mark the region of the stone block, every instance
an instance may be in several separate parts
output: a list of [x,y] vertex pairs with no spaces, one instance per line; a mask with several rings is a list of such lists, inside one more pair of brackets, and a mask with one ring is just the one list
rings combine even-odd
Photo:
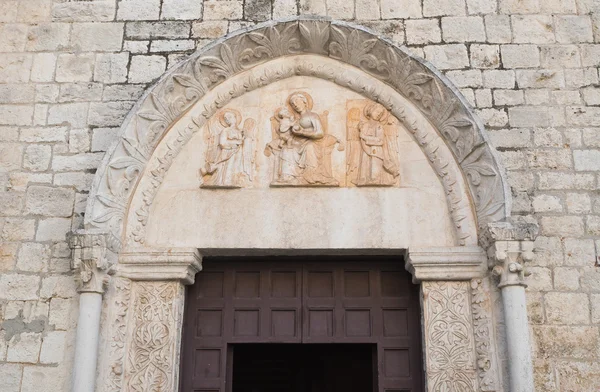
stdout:
[[92,80],[95,57],[93,54],[62,54],[58,57],[56,73],[56,82],[87,82]]
[[597,67],[598,64],[600,64],[600,44],[595,44],[593,45],[580,45],[582,64],[582,66],[587,67]]
[[69,133],[69,152],[76,153],[85,152],[89,151],[90,147],[90,137],[88,129],[72,129]]
[[597,84],[599,79],[597,70],[594,68],[586,68],[582,69],[564,69],[565,77],[565,83],[567,88],[578,88],[592,85]]
[[564,145],[563,134],[558,130],[554,128],[535,128],[534,131],[534,145],[541,147],[561,147]]
[[343,20],[353,19],[354,15],[355,1],[333,0],[325,0],[327,5],[327,16],[328,16],[334,19]]
[[47,364],[60,364],[63,360],[66,343],[67,332],[61,331],[54,331],[52,332],[48,332],[43,338],[41,347],[40,358],[40,363]]
[[54,185],[59,186],[67,186],[74,187],[77,191],[81,192],[83,191],[87,192],[91,189],[91,185],[93,180],[93,174],[89,173],[77,172],[71,172],[69,173],[57,173],[54,177]]
[[533,292],[548,291],[552,290],[553,286],[552,281],[552,269],[544,267],[530,266],[527,268],[527,272],[531,274],[526,279],[527,289],[533,291]]
[[22,22],[31,23],[39,23],[51,20],[50,19],[51,15],[52,0],[20,0],[18,3],[18,9],[17,20]]
[[35,275],[27,275],[11,273],[7,273],[5,274],[0,274],[0,298],[6,300],[18,300],[22,301],[31,300],[37,300],[38,296],[37,294],[40,283],[40,277]]
[[573,155],[575,166],[575,171],[596,171],[600,170],[600,150],[573,150]]
[[501,47],[502,63],[505,68],[534,68],[540,66],[540,57],[538,45],[502,45]]
[[506,169],[510,171],[517,170],[522,170],[526,168],[526,161],[525,156],[523,151],[500,151],[499,154],[502,163]]
[[570,214],[586,214],[591,212],[591,199],[589,194],[585,193],[568,193],[566,200],[567,210]]
[[475,68],[498,68],[500,64],[500,56],[499,47],[496,45],[486,45],[472,44],[470,47],[471,66]]
[[[164,21],[162,22],[133,22],[127,23],[125,33],[126,37],[136,39],[173,39],[190,38],[190,22],[178,21],[168,22]],[[218,37],[225,35],[227,31],[227,22],[224,22],[225,28],[223,32]],[[208,22],[202,22],[193,25],[206,23]],[[210,38],[218,38],[216,36]]]
[[148,56],[137,55],[132,57],[131,62],[129,76],[129,83],[146,83],[151,82],[162,75],[166,68],[166,57],[156,55]]
[[31,72],[31,81],[36,82],[52,82],[54,78],[55,71],[57,59],[57,55],[52,53],[42,53],[36,54],[33,58],[33,62]]
[[106,151],[111,144],[116,141],[119,128],[98,128],[93,130],[92,139],[92,151]]
[[149,45],[149,41],[129,41],[125,40],[124,43],[123,51],[128,52],[132,54],[143,54],[148,52]]
[[540,0],[499,0],[499,6],[501,13],[508,14],[524,14],[535,13],[539,12],[540,8]]
[[196,38],[211,39],[215,39],[223,36],[227,34],[228,22],[224,21],[204,21],[202,22],[194,23],[192,26],[192,37]]
[[535,70],[516,70],[517,83],[520,88],[564,88],[565,84],[563,71],[554,69],[539,69]]
[[462,43],[467,42],[485,42],[486,39],[483,18],[479,16],[467,16],[463,17],[445,17],[441,19],[441,23],[444,42],[458,42]]
[[[300,10],[299,10],[302,14],[313,15],[322,15],[320,16],[326,15],[327,11],[326,2],[322,0],[300,0],[299,4]],[[388,0],[381,0],[381,4],[382,18],[386,19],[383,15],[383,3]],[[419,9],[420,11],[420,3],[421,2],[417,1]],[[416,0],[411,0],[413,4]]]
[[510,43],[512,40],[512,33],[510,23],[510,17],[507,15],[485,15],[484,20],[487,38],[488,43]]
[[553,324],[564,324],[568,325],[577,324],[588,324],[590,320],[590,306],[587,294],[579,293],[572,293],[552,292],[545,295],[545,308],[547,322]]
[[39,127],[27,128],[21,129],[19,140],[23,142],[33,143],[38,142],[52,142],[63,143],[67,141],[67,127],[59,127],[55,126],[53,127]]
[[161,19],[172,20],[193,20],[202,18],[202,1],[192,0],[162,0],[162,6]]
[[62,104],[53,105],[49,108],[48,119],[48,125],[60,125],[67,124],[71,126],[71,127],[82,128],[87,125],[88,105],[87,103],[66,103]]
[[508,108],[510,123],[511,127],[538,127],[549,126],[550,118],[547,107],[534,107],[523,106],[519,107],[514,107]]
[[81,51],[98,51],[103,52],[120,51],[122,46],[124,27],[123,23],[73,23],[71,38],[71,46]]
[[23,24],[2,24],[0,27],[0,51],[5,52],[24,52],[25,44],[27,40],[27,25]]
[[461,70],[457,71],[449,71],[446,75],[456,86],[460,88],[471,87],[475,88],[482,87],[483,80],[482,78],[482,74],[480,70]]
[[117,20],[158,20],[160,13],[160,0],[120,0],[117,15]]
[[596,357],[597,348],[599,343],[598,332],[598,328],[591,326],[533,326],[533,335],[537,346],[535,356],[539,358],[582,358],[592,359]]
[[381,0],[381,17],[384,19],[397,19],[414,18],[418,18],[422,16],[421,9],[421,2],[417,0],[413,0],[403,1],[402,3],[392,0]]
[[[273,0],[273,20],[294,16],[298,15],[298,3],[294,0]],[[318,0],[324,3],[326,1]],[[230,30],[230,32],[234,30]]]
[[483,73],[483,81],[484,87],[488,88],[492,88],[513,89],[515,86],[515,75],[514,71],[510,70],[484,70]]
[[70,387],[69,386],[70,372],[66,371],[63,367],[52,367],[28,366],[24,368],[23,377],[23,383],[21,392],[38,392],[42,391],[47,392],[63,392]]
[[467,0],[467,9],[469,14],[492,14],[497,12],[497,1],[493,0]]
[[409,20],[405,21],[405,25],[407,42],[410,45],[437,43],[441,42],[441,31],[437,19],[423,19],[419,20]]
[[[600,107],[569,106],[566,109],[567,116],[566,117],[570,125],[576,126],[580,126],[589,127],[587,126],[600,127]],[[586,152],[583,156],[587,156]]]
[[591,294],[591,306],[592,304],[591,321],[593,323],[600,323],[600,294]]
[[2,382],[3,392],[20,392],[21,388],[21,383],[22,379],[23,369],[22,365],[14,364],[2,363],[0,366],[0,379]]
[[102,97],[103,101],[137,101],[143,94],[145,90],[145,85],[131,85],[114,85],[106,86],[103,93]]
[[39,358],[41,342],[41,334],[34,332],[23,332],[12,337],[8,344],[7,358],[7,362],[37,363]]
[[23,168],[34,171],[44,171],[48,169],[50,163],[51,157],[51,147],[47,145],[30,145],[26,147],[23,163]]
[[59,85],[51,84],[36,84],[36,95],[35,99],[37,102],[52,103],[56,102],[58,98],[59,92]]
[[70,217],[73,211],[74,195],[73,190],[62,188],[55,188],[44,186],[30,186],[27,191],[26,204],[26,213],[45,216],[51,216]]
[[572,91],[566,90],[558,90],[556,91],[552,91],[552,97],[555,104],[559,106],[570,105],[576,105],[581,104],[581,97],[580,92],[576,90]]
[[17,263],[17,269],[21,271],[36,272],[42,272],[46,270],[50,255],[50,249],[47,245],[32,242],[28,243],[23,243],[18,254]]
[[[236,0],[208,0],[204,2],[204,20],[237,20],[243,18],[243,2]],[[275,10],[275,4],[273,6]]]
[[538,195],[533,198],[532,207],[533,205],[534,212],[542,212],[540,213],[549,212],[562,212],[563,210],[560,197],[555,196],[542,194],[544,195]]
[[555,267],[554,270],[554,289],[562,291],[575,291],[579,290],[580,286],[579,281],[580,276],[579,269],[570,267]]
[[[380,7],[378,2],[374,2],[370,0],[355,0],[355,8],[354,10],[356,17],[362,20],[377,20],[381,18],[381,12]],[[409,3],[408,1],[404,3]]]
[[492,127],[498,128],[508,125],[508,117],[506,113],[503,109],[496,109],[490,108],[488,109],[484,109],[477,111],[485,125]]
[[593,42],[593,33],[591,19],[589,15],[557,15],[555,18],[556,40],[561,43],[572,43]]
[[522,90],[494,90],[494,104],[497,106],[515,106],[524,104],[524,94]]
[[476,90],[475,91],[475,96],[477,104],[478,107],[483,108],[492,107],[492,94],[490,89],[478,89]]
[[423,14],[425,17],[438,16],[456,16],[465,15],[466,5],[464,0],[423,0]]
[[578,189],[584,189],[589,190],[594,189],[594,183],[595,179],[593,174],[579,174],[557,173],[548,172],[550,173],[539,173],[539,189],[544,190]]
[[102,98],[102,91],[103,87],[102,84],[96,83],[66,83],[60,85],[60,91],[58,101],[61,102],[78,102],[97,101]]
[[166,52],[189,51],[194,50],[195,46],[195,40],[153,40],[150,45],[150,53]]
[[586,239],[568,238],[564,240],[565,264],[569,266],[577,266],[582,267],[592,265],[595,261],[595,247],[593,239]]
[[[32,125],[33,121],[33,117],[34,107],[31,105],[0,105],[0,125],[8,125],[23,126]],[[4,159],[0,158],[0,162]]]
[[40,291],[40,298],[44,299],[53,298],[74,298],[77,294],[77,284],[71,275],[51,275],[42,279],[42,283]]
[[29,81],[32,64],[32,56],[29,54],[14,54],[11,53],[7,54],[3,54],[0,58],[0,83],[25,83]]
[[76,306],[78,301],[72,299],[56,298],[52,298],[50,301],[50,307],[48,323],[57,330],[67,330],[75,324],[72,314],[77,312]]
[[514,43],[539,43],[537,44],[551,43],[555,42],[553,23],[552,17],[549,15],[511,15]]
[[127,81],[127,67],[129,63],[129,53],[117,53],[115,54],[101,54],[97,55],[95,64],[94,75],[94,81],[105,83],[123,83]]
[[588,234],[596,236],[600,236],[600,217],[595,215],[588,215],[586,218],[586,222],[587,230]]
[[581,63],[579,49],[574,45],[550,45],[550,46],[541,46],[541,66],[545,68],[573,68],[580,67]]
[[[23,147],[17,144],[11,143],[2,143],[0,146],[0,173],[8,172],[19,169],[21,167],[22,159]],[[2,111],[0,108],[0,114]]]
[[[595,266],[596,262],[587,264],[589,266],[582,269],[580,282],[582,291],[589,293],[596,293],[600,292],[600,273],[599,268]],[[599,231],[593,234],[597,236]],[[595,217],[599,223],[598,217]]]
[[536,149],[527,151],[527,159],[530,168],[539,169],[566,170],[572,168],[571,155],[571,149],[561,148],[563,149]]
[[54,2],[52,10],[53,21],[74,22],[106,22],[114,20],[115,16],[117,2],[114,0],[93,0],[91,1],[81,1],[59,2]]
[[48,218],[40,220],[37,231],[35,237],[36,241],[65,241],[66,235],[71,229],[71,220],[67,218]]
[[576,216],[545,216],[540,218],[541,234],[550,236],[578,237],[584,235],[584,229],[583,218]]
[[600,88],[598,87],[589,87],[581,90],[583,96],[584,102],[588,105],[600,105]]
[[51,24],[43,24],[35,26],[31,26],[28,34],[26,46],[26,51],[59,51],[69,49],[70,25],[66,23],[53,23]]
[[121,102],[90,103],[88,123],[93,126],[103,127],[112,126],[120,126],[128,112],[134,104],[134,102],[123,101]]
[[100,164],[103,154],[101,153],[82,153],[74,155],[54,155],[52,163],[52,169],[55,171],[74,171],[96,169]]
[[560,386],[560,391],[595,391],[600,390],[600,378],[596,376],[600,373],[600,364],[596,361],[583,361],[563,360],[554,365],[557,381]]
[[452,44],[450,45],[426,46],[424,49],[426,60],[430,61],[435,66],[440,69],[458,69],[468,67],[469,63],[469,59],[465,45],[461,44]]
[[272,10],[271,1],[269,0],[247,0],[244,5],[244,13],[245,19],[256,21],[266,21],[270,19]]

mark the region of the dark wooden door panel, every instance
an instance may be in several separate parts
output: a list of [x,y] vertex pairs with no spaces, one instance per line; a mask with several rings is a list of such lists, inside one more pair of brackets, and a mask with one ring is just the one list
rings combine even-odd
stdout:
[[420,316],[418,286],[413,285],[401,259],[379,258],[347,258],[337,261],[325,258],[216,258],[204,260],[204,270],[198,274],[195,285],[189,288],[184,323],[184,337],[182,353],[182,392],[229,392],[234,344],[249,343],[368,343],[376,346],[378,386],[380,392],[423,391]]

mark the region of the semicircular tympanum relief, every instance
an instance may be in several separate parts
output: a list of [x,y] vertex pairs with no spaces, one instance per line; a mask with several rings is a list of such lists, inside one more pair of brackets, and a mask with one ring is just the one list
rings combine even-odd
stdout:
[[[227,37],[206,48],[166,74],[134,108],[123,125],[121,139],[110,150],[98,171],[86,212],[86,227],[107,230],[114,234],[113,248],[144,244],[151,237],[155,243],[168,224],[164,221],[169,191],[195,188],[194,197],[207,200],[179,200],[179,206],[189,203],[188,216],[224,215],[228,205],[242,205],[257,222],[274,222],[284,215],[283,224],[301,226],[310,223],[294,217],[309,209],[335,207],[306,202],[323,194],[338,201],[343,208],[364,212],[363,230],[391,219],[407,220],[418,226],[420,220],[430,219],[452,238],[442,242],[462,245],[477,244],[477,226],[506,217],[508,210],[504,179],[484,136],[480,122],[472,115],[463,100],[437,72],[393,45],[361,29],[344,24],[320,20],[296,20],[279,23],[271,23]],[[268,209],[257,207],[239,195],[254,195],[260,203],[270,202],[262,189],[287,199],[269,200],[286,206]],[[426,211],[425,216],[386,214],[397,203],[405,210]],[[414,187],[421,195],[401,196]],[[342,236],[347,222],[337,219]],[[321,225],[316,231],[336,229],[330,225]],[[430,174],[436,175],[436,181],[424,183]],[[389,231],[405,223],[389,223]],[[428,169],[417,170],[417,164],[427,163]],[[390,246],[393,238],[376,245]],[[229,229],[223,235],[242,235]],[[197,245],[224,245],[225,241]],[[335,238],[327,238],[327,245],[335,244]],[[290,236],[289,229],[276,227]],[[208,222],[199,218],[191,224]],[[451,216],[449,224],[441,218]],[[215,238],[221,234],[205,233]]]

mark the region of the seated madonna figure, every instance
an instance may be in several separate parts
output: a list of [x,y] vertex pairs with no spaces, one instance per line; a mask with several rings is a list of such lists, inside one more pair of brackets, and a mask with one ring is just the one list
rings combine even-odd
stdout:
[[[265,149],[265,156],[274,155],[274,165],[272,186],[339,186],[338,181],[333,178],[331,167],[331,154],[335,144],[339,143],[338,150],[342,151],[344,147],[337,138],[326,133],[327,110],[321,115],[312,111],[313,103],[312,97],[304,92],[295,92],[290,95],[287,100],[288,111],[278,109],[275,116],[271,118],[273,141],[268,144]],[[286,116],[281,116],[282,111]],[[287,118],[287,113],[292,114]]]

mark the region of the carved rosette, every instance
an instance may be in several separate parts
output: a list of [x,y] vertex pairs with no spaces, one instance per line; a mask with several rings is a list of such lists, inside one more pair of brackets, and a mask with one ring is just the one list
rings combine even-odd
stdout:
[[476,355],[474,347],[474,334],[470,303],[469,281],[451,281],[447,282],[435,281],[427,281],[422,283],[424,314],[424,335],[426,351],[426,366],[428,391],[433,392],[458,391],[478,391],[477,372],[475,367],[476,361]]
[[[261,25],[250,31],[234,35],[200,51],[167,74],[136,108],[123,127],[119,142],[111,151],[111,157],[99,168],[86,214],[86,224],[113,232],[119,239],[122,223],[131,195],[157,146],[171,126],[208,92],[229,78],[259,65],[284,56],[310,54],[324,56],[351,65],[386,84],[411,101],[437,129],[465,174],[477,210],[478,222],[481,226],[506,216],[504,180],[494,158],[492,151],[483,135],[483,125],[472,113],[465,101],[442,76],[422,61],[365,30],[351,25],[323,20],[300,19],[282,23]],[[232,98],[277,79],[279,71],[275,70],[265,78],[238,85],[233,95],[218,95],[214,102],[205,105],[208,116]],[[368,85],[360,88],[362,94],[390,109],[387,98],[380,97],[381,92]],[[149,168],[159,185],[170,163]],[[139,225],[144,226],[147,219],[147,210],[136,212]],[[180,136],[185,139],[188,133],[197,130],[193,127]],[[171,153],[176,155],[181,147],[173,146]],[[330,74],[326,79],[332,79],[340,75]]]
[[127,353],[127,362],[125,374],[126,384],[126,391],[138,392],[153,391],[175,392],[177,388],[177,363],[178,351],[177,347],[183,304],[183,286],[178,282],[134,282],[132,289],[133,293],[132,308],[134,312],[131,323],[130,341]]

